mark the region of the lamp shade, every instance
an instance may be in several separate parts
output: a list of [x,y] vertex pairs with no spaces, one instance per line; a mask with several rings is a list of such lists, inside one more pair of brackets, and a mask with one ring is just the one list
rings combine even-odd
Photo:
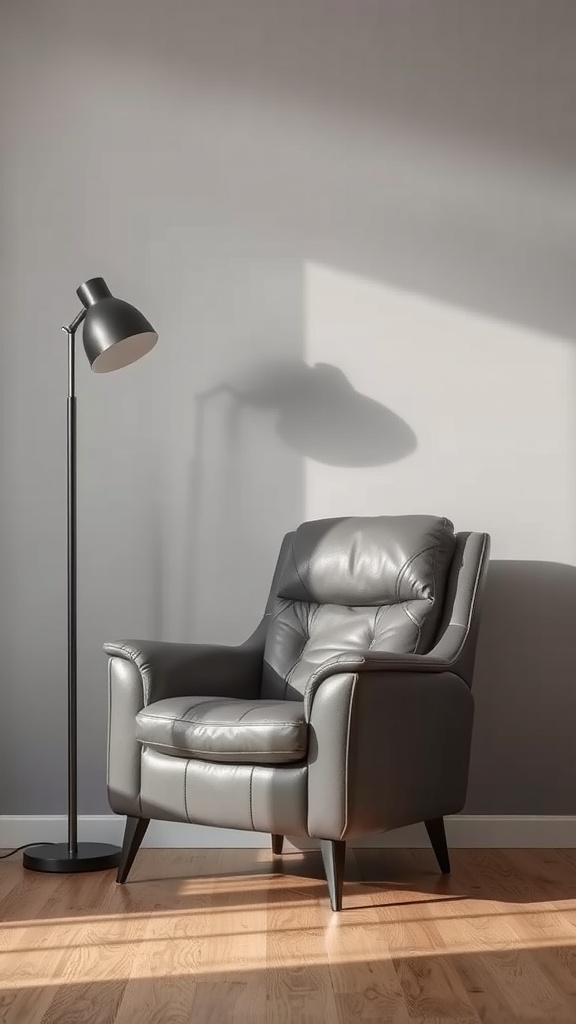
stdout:
[[83,283],[77,290],[77,295],[87,310],[83,330],[83,341],[86,354],[93,370],[99,373],[109,372],[131,364],[150,351],[156,343],[158,336],[149,322],[140,311],[130,304],[113,296],[103,278],[93,278]]

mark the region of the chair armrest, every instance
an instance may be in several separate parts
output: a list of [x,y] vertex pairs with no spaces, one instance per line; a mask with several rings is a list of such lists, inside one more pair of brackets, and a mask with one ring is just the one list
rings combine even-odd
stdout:
[[334,675],[345,673],[358,673],[415,672],[424,676],[433,673],[449,672],[453,668],[451,659],[436,656],[433,651],[424,655],[366,651],[352,654],[342,654],[323,662],[309,678],[304,695],[306,714],[308,718],[316,692],[322,682]]
[[457,812],[462,809],[466,793],[474,704],[472,692],[461,678],[449,672],[362,671],[328,676],[317,687],[310,709],[309,792],[309,835],[336,839],[364,835]]
[[167,697],[202,695],[256,699],[260,693],[263,657],[263,643],[258,631],[246,643],[236,646],[192,644],[157,641],[123,640],[104,643],[104,650],[113,659],[120,659],[130,662],[137,668],[140,681],[142,707]]
[[136,736],[136,715],[148,704],[173,696],[219,696],[251,699],[259,696],[261,683],[265,628],[264,619],[254,634],[242,645],[236,647],[147,641],[127,640],[105,643],[104,648],[109,655],[108,792],[110,806],[116,813],[138,816],[141,812],[140,796],[141,774],[141,747]]

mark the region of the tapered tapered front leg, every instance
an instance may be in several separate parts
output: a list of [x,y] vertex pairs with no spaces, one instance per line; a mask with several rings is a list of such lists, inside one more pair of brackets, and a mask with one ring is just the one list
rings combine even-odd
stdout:
[[336,912],[342,910],[342,898],[346,848],[346,841],[326,840],[321,840],[321,850],[329,891],[331,909]]
[[281,855],[283,848],[284,836],[280,834],[272,834],[271,837],[272,851],[274,855]]
[[443,817],[425,822],[425,824],[430,841],[438,862],[440,869],[443,874],[450,874],[451,870]]
[[134,817],[127,817],[120,863],[118,870],[116,881],[121,884],[126,881],[136,855],[139,849],[151,819],[146,819]]

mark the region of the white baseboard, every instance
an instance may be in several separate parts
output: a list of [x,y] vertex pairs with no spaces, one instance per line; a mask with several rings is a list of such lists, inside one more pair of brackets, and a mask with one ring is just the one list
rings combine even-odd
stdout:
[[[576,816],[520,816],[460,815],[445,820],[448,842],[452,848],[576,848]],[[143,846],[162,848],[269,848],[270,839],[267,834],[160,821],[153,821],[146,835]],[[7,849],[33,842],[60,842],[66,839],[66,816],[0,816],[0,848]],[[123,819],[111,814],[81,816],[79,820],[79,840],[98,841],[120,844],[122,836]],[[415,825],[362,840],[353,841],[351,845],[358,847],[404,848],[427,848],[429,842],[423,825]],[[316,846],[315,841],[295,839],[286,847],[300,849]]]

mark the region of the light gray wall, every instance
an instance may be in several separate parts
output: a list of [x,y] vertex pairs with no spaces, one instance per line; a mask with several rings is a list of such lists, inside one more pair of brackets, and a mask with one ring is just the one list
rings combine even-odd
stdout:
[[[307,516],[428,510],[451,516],[459,529],[490,529],[495,554],[475,682],[478,712],[468,810],[472,813],[573,813],[576,634],[576,498],[574,484],[574,339],[576,6],[559,0],[403,3],[364,1],[151,0],[21,0],[3,10],[0,47],[2,270],[0,314],[1,470],[0,600],[2,814],[55,813],[65,808],[65,340],[58,330],[77,310],[74,288],[87,277],[102,273],[116,292],[140,306],[158,328],[162,341],[147,359],[111,377],[98,378],[79,360],[79,550],[81,811],[105,812],[105,638],[128,636],[240,640],[258,617],[282,533]],[[385,429],[385,444],[373,447],[374,423]]]

